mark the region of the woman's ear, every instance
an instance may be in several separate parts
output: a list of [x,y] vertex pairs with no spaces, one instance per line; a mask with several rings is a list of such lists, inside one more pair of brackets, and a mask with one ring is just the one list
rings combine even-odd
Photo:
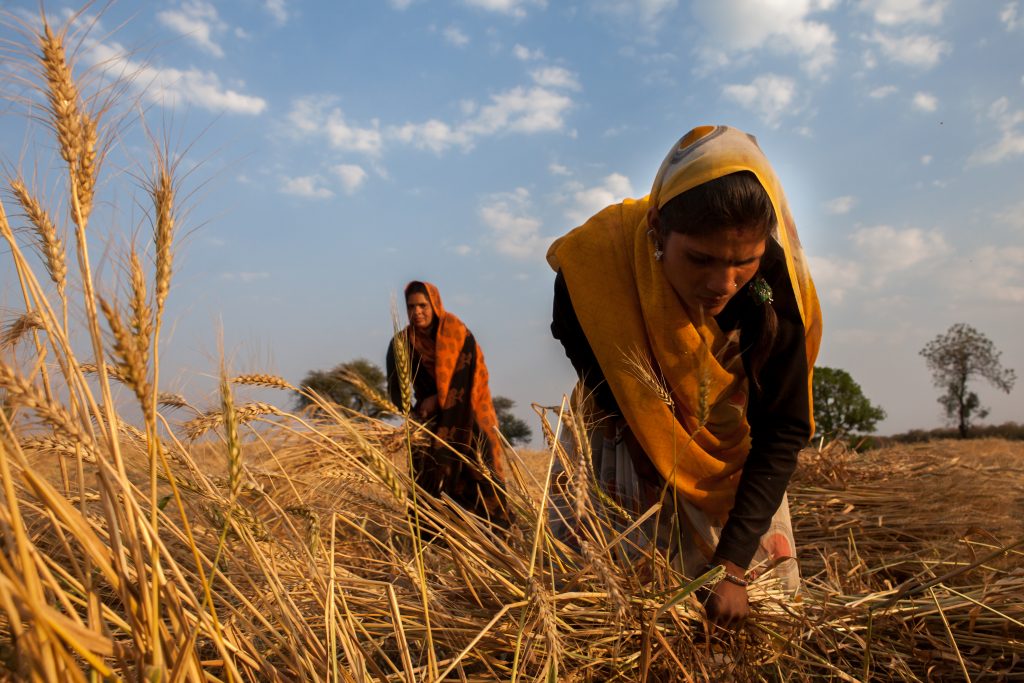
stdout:
[[653,231],[656,236],[661,237],[661,233],[660,216],[657,207],[653,206],[648,208],[647,217],[647,221],[649,228]]

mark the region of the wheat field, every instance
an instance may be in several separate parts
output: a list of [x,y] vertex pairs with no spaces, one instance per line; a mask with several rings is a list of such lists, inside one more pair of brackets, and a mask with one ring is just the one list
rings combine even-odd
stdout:
[[[417,488],[409,475],[410,454],[429,434],[412,420],[385,422],[351,414],[310,392],[313,409],[296,414],[250,396],[278,389],[284,402],[296,389],[283,378],[219,369],[217,405],[206,410],[160,388],[161,339],[180,227],[180,182],[172,151],[157,143],[134,205],[144,207],[148,232],[120,254],[114,281],[98,281],[93,265],[106,244],[90,242],[94,209],[103,201],[104,157],[116,129],[115,86],[83,88],[67,55],[67,28],[26,24],[16,74],[37,117],[41,116],[62,164],[57,196],[43,196],[30,174],[8,164],[0,206],[0,236],[18,288],[8,296],[21,307],[4,320],[0,343],[0,676],[9,681],[585,681],[1024,680],[1024,448],[1008,441],[946,442],[853,454],[837,442],[805,451],[790,493],[805,588],[795,600],[780,594],[769,574],[752,585],[753,615],[737,633],[709,628],[697,595],[719,572],[688,578],[657,552],[632,565],[622,563],[588,464],[582,419],[567,406],[536,409],[548,449],[510,454],[507,494],[514,521],[507,532]],[[547,485],[554,458],[567,470],[576,515],[585,522],[574,547],[563,544],[549,531]]]

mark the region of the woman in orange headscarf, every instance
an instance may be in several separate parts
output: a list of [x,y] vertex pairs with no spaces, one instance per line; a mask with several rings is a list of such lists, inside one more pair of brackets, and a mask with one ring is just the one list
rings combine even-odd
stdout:
[[[488,384],[488,374],[483,354],[473,335],[459,318],[445,310],[437,289],[432,283],[413,281],[404,289],[409,325],[392,340],[387,353],[388,386],[392,401],[399,406],[408,401],[413,414],[428,425],[437,437],[429,447],[414,452],[413,465],[416,482],[433,496],[446,494],[465,508],[504,526],[509,522],[500,486],[504,479],[503,447],[498,432],[498,423]],[[403,357],[408,361],[404,374],[400,367]]]
[[[820,311],[816,294],[781,186],[754,138],[731,127],[707,126],[692,130],[670,149],[647,197],[610,206],[551,245],[547,260],[557,273],[552,330],[576,368],[599,425],[588,436],[600,484],[626,509],[639,513],[660,501],[664,506],[657,529],[652,521],[632,534],[633,552],[653,544],[680,560],[691,577],[712,563],[725,566],[725,579],[714,586],[706,604],[712,620],[726,625],[746,617],[748,567],[772,567],[788,590],[799,588],[795,554],[785,490],[801,449],[813,433],[811,373],[821,337]],[[557,529],[569,541],[575,533],[571,506],[553,489]]]

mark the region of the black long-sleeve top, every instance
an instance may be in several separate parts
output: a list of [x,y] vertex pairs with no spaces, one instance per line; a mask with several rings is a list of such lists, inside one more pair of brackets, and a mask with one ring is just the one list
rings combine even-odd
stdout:
[[[759,272],[773,289],[775,310],[778,318],[778,332],[756,381],[751,380],[747,416],[751,431],[751,448],[743,468],[734,503],[716,549],[716,559],[731,561],[742,567],[748,566],[781,501],[797,462],[798,453],[810,439],[810,412],[804,328],[789,280],[782,250],[771,238]],[[578,319],[563,275],[559,270],[555,282],[552,333],[562,344],[568,357],[599,407],[608,415],[621,415],[617,402]],[[714,319],[724,332],[740,328],[741,353],[747,377],[752,378],[750,351],[759,341],[763,314],[758,305],[746,292],[739,292]]]

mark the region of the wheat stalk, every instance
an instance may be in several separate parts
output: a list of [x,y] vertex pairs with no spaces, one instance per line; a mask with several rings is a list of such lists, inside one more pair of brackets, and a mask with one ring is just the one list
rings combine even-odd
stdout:
[[412,355],[411,344],[408,331],[401,325],[398,312],[397,301],[392,299],[392,322],[394,334],[392,344],[396,368],[396,373],[400,388],[401,414],[408,416],[412,406],[412,374],[411,359]]
[[365,379],[359,373],[345,369],[339,373],[339,377],[344,381],[352,385],[360,394],[374,405],[385,414],[399,414],[401,411],[392,402],[373,387],[369,385]]
[[55,34],[44,17],[42,32],[38,37],[41,64],[47,83],[46,93],[52,124],[57,135],[60,154],[68,166],[73,191],[76,195],[78,210],[72,212],[72,219],[83,230],[91,212],[97,171],[97,121],[84,110],[80,93],[74,79],[64,46],[66,28]]
[[[225,415],[222,408],[208,412],[183,424],[185,430],[190,440],[195,440],[211,430],[219,427],[225,423]],[[235,425],[241,425],[267,415],[285,415],[282,411],[270,404],[263,402],[252,402],[232,409],[233,421]]]
[[267,374],[252,373],[239,375],[228,379],[229,383],[234,384],[274,388],[291,391],[296,391],[295,387],[285,379],[275,375]]
[[42,206],[40,202],[30,193],[22,178],[16,178],[10,182],[12,189],[33,228],[37,241],[48,275],[55,284],[60,298],[64,298],[67,281],[67,269],[64,244],[58,235],[57,230],[47,211]]
[[34,311],[31,311],[23,314],[10,323],[0,336],[0,348],[8,348],[17,344],[25,334],[34,330],[46,329],[40,315]]
[[657,398],[671,409],[676,406],[670,390],[662,378],[660,372],[655,369],[654,363],[649,354],[639,347],[634,347],[623,353],[623,361],[629,374],[643,386],[652,392]]

